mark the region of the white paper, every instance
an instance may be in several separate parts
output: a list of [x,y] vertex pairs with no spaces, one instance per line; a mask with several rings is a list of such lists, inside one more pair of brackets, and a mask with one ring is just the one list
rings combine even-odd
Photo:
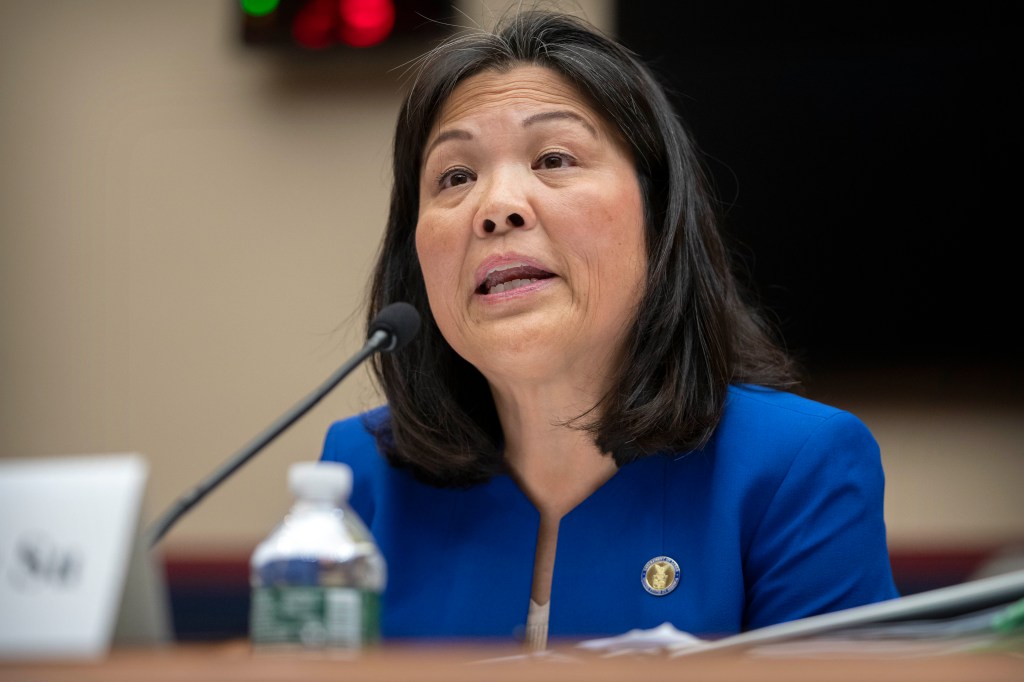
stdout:
[[663,653],[669,651],[681,651],[706,646],[707,642],[676,628],[668,621],[655,628],[649,629],[634,629],[617,636],[583,641],[576,646],[594,652],[603,653],[607,655],[619,655],[631,653]]

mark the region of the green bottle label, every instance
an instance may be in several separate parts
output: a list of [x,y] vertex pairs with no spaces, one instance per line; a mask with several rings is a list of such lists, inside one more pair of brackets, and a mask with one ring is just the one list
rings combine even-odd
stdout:
[[380,606],[378,593],[353,588],[304,586],[270,586],[253,589],[250,617],[250,637],[253,644],[298,645],[307,648],[364,648],[376,643],[380,636]]

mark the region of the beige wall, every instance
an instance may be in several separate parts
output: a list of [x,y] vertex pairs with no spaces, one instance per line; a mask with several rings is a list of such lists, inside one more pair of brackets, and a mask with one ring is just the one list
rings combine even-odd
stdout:
[[[394,68],[413,55],[357,56],[343,63],[297,65],[237,48],[232,2],[129,0],[0,2],[0,457],[131,451],[143,452],[151,462],[150,519],[319,383],[361,344],[360,301],[387,205],[389,137],[402,86]],[[839,385],[827,395],[856,409],[874,429],[886,453],[890,529],[894,542],[977,542],[1024,536],[1024,497],[1021,493],[1024,430],[1020,403],[979,410],[968,404],[908,400],[896,409],[870,390],[850,395]],[[361,370],[193,512],[167,538],[167,548],[246,548],[271,528],[289,504],[284,478],[290,462],[317,457],[327,424],[380,401]],[[567,5],[613,31],[610,1]],[[463,2],[471,19],[485,24],[503,3]]]

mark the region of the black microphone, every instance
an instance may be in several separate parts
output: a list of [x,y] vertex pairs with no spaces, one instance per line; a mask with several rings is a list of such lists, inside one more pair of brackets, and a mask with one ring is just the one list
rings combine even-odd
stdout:
[[375,352],[393,352],[406,346],[418,333],[420,322],[420,315],[413,306],[404,302],[395,302],[383,308],[370,323],[368,338],[364,346],[322,384],[247,444],[209,477],[188,493],[179,498],[147,531],[149,547],[155,546],[174,524],[182,516],[211,491],[306,413],[355,368]]
[[[375,343],[375,338],[379,338],[381,352],[393,352],[406,346],[416,335],[419,329],[420,317],[414,306],[404,302],[396,302],[384,307],[371,322],[368,330],[369,338],[367,344]],[[381,333],[386,336],[380,338]]]

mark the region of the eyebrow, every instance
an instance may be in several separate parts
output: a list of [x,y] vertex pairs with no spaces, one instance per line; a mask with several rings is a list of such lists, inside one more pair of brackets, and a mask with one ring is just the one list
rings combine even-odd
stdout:
[[[595,137],[599,136],[593,125],[582,116],[574,112],[566,110],[553,111],[534,114],[523,120],[522,127],[526,128],[532,125],[552,120],[573,120],[579,123]],[[451,140],[472,140],[473,136],[470,132],[463,129],[450,129],[440,133],[430,144],[426,149],[423,155],[424,159],[428,158],[433,149],[442,143]]]
[[528,127],[534,124],[554,120],[562,120],[566,119],[573,120],[579,123],[595,137],[597,137],[597,131],[594,126],[581,115],[569,110],[556,110],[534,114],[526,118],[522,123],[523,127]]
[[440,133],[430,144],[425,151],[423,155],[424,160],[428,158],[433,149],[443,142],[454,139],[465,140],[472,140],[474,135],[463,129],[451,129]]

